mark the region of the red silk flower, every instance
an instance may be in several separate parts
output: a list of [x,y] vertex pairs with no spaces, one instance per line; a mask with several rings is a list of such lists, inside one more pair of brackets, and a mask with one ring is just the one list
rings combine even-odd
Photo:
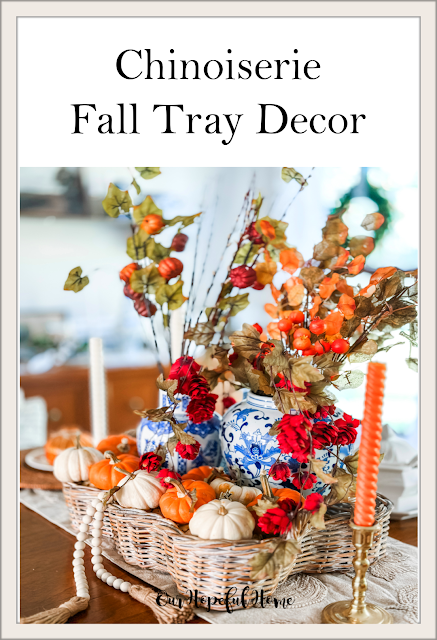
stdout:
[[146,471],[150,473],[156,470],[162,465],[163,459],[158,455],[152,452],[147,452],[141,456],[139,464],[139,468]]
[[192,400],[201,398],[206,397],[209,393],[209,385],[207,381],[203,376],[199,375],[195,375],[189,380],[188,393]]
[[289,530],[292,524],[289,514],[295,511],[297,504],[292,498],[287,498],[278,502],[278,506],[273,509],[267,510],[265,514],[258,519],[258,525],[263,532],[267,534],[278,535],[283,535]]
[[187,413],[188,417],[193,423],[198,424],[210,420],[214,413],[216,401],[218,397],[216,394],[209,394],[198,399],[192,399],[187,407]]
[[311,441],[306,426],[311,427],[311,423],[301,415],[292,416],[288,414],[283,416],[278,426],[280,432],[277,437],[278,442],[282,453],[289,454],[299,462],[306,463],[309,455],[314,456],[314,447],[311,447]]
[[311,431],[312,439],[313,444],[316,449],[323,449],[332,445],[337,442],[338,430],[334,423],[328,423],[320,421],[314,423]]
[[182,356],[175,361],[171,368],[168,379],[174,379],[178,380],[178,386],[176,391],[177,393],[188,394],[189,387],[191,380],[199,371],[201,367],[195,361],[191,356]]
[[298,489],[302,488],[303,490],[307,490],[311,489],[316,482],[317,478],[316,474],[305,472],[303,472],[300,474],[297,472],[291,475],[293,485]]
[[189,460],[194,460],[198,456],[200,448],[200,444],[196,440],[196,443],[192,445],[185,445],[180,442],[176,445],[175,450],[182,458]]
[[359,425],[359,420],[353,418],[349,415],[344,413],[342,417],[334,422],[338,430],[336,442],[337,445],[348,445],[354,443],[356,439],[357,435],[357,429]]
[[164,487],[168,489],[173,487],[174,486],[170,483],[165,482],[165,478],[169,477],[173,479],[175,479],[181,481],[181,476],[176,472],[172,471],[168,469],[162,469],[158,472],[157,477],[160,480],[160,484]]
[[313,513],[318,510],[321,504],[323,503],[324,499],[320,494],[316,493],[311,493],[305,500],[305,502],[303,506],[304,509]]
[[282,482],[287,480],[291,475],[291,471],[288,465],[284,462],[276,462],[271,466],[269,475],[274,481],[278,482]]

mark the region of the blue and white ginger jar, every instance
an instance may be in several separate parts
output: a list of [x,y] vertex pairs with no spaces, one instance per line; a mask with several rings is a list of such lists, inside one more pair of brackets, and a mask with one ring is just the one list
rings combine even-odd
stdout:
[[[263,468],[267,470],[273,465],[280,453],[277,439],[268,433],[274,422],[281,419],[283,414],[277,409],[272,399],[249,392],[246,399],[230,407],[223,417],[220,434],[223,457],[228,468],[233,465],[238,465],[241,471],[243,485],[261,487],[260,473]],[[328,450],[316,450],[315,458],[327,461],[323,469],[327,474],[331,471],[336,461],[336,457]],[[299,463],[289,455],[281,454],[281,460],[287,463],[293,473],[299,470]],[[279,487],[283,486],[293,488],[293,483],[289,479],[283,483],[270,482],[272,486]],[[340,448],[340,455],[347,455],[351,452],[353,445],[347,445]],[[324,485],[319,479],[311,491],[321,492]],[[332,419],[337,420],[343,415],[343,411],[337,409]],[[319,420],[329,422],[329,418]],[[302,464],[303,470],[308,465]],[[298,414],[297,410],[291,413]]]
[[[196,467],[203,465],[218,466],[221,458],[220,439],[220,430],[221,416],[217,413],[208,421],[196,424],[188,421],[186,410],[191,398],[186,395],[178,395],[177,397],[180,401],[174,414],[177,422],[189,422],[186,432],[193,436],[201,445],[199,455],[193,460],[185,460],[176,453],[170,458],[168,453],[164,466],[172,469],[181,475]],[[154,450],[160,444],[165,444],[173,434],[170,422],[153,422],[144,417],[137,429],[137,447],[140,454]],[[172,404],[167,394],[159,390],[159,406],[164,407]]]

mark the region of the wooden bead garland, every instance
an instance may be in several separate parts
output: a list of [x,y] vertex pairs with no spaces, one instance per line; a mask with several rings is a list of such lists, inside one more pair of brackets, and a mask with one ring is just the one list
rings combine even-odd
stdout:
[[98,578],[115,589],[129,594],[135,599],[152,609],[160,624],[183,624],[193,617],[194,605],[184,601],[181,608],[168,604],[165,608],[156,604],[156,593],[152,588],[141,585],[133,585],[129,582],[115,576],[104,568],[101,543],[103,518],[107,502],[112,499],[113,494],[131,477],[122,480],[119,485],[108,491],[101,491],[88,508],[76,535],[77,541],[74,546],[72,566],[76,588],[76,597],[71,598],[68,602],[62,604],[57,608],[42,612],[29,617],[20,619],[20,624],[61,624],[66,622],[70,617],[87,608],[90,599],[89,588],[84,565],[84,558],[85,540],[92,534],[91,549],[93,570]]
[[[79,532],[76,536],[80,543],[79,536],[83,533],[89,533],[89,529],[92,527],[91,533],[92,537],[91,545],[91,549],[93,569],[97,577],[110,586],[121,591],[128,593],[132,587],[131,583],[115,577],[110,572],[105,570],[103,563],[101,540],[101,524],[107,501],[111,496],[111,492],[104,491],[99,493],[98,498],[93,500],[90,507],[88,507],[82,522],[79,528]],[[83,559],[84,553],[83,549],[73,552],[74,559],[73,566],[79,570],[75,573],[75,577],[77,596],[90,600],[89,588],[85,572]]]

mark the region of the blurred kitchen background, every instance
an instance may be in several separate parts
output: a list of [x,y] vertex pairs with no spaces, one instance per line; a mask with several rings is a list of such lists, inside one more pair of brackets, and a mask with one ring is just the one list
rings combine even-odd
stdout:
[[[288,241],[297,247],[306,260],[311,257],[313,245],[321,240],[321,230],[330,211],[344,202],[350,202],[344,218],[351,235],[376,234],[376,245],[357,281],[365,287],[373,270],[381,266],[394,266],[406,270],[418,268],[419,198],[417,173],[404,167],[399,171],[387,167],[367,168],[349,166],[337,168],[295,168],[305,176],[311,175],[308,186],[293,200],[299,185],[281,181],[281,168],[161,168],[162,174],[155,179],[144,181],[130,168],[22,168],[20,176],[20,285],[21,449],[40,446],[45,442],[45,424],[49,434],[64,425],[77,425],[88,431],[90,427],[88,380],[88,338],[95,336],[103,338],[108,387],[109,431],[115,433],[135,428],[140,419],[132,411],[157,406],[156,357],[148,319],[138,316],[131,301],[123,295],[118,271],[132,260],[126,254],[126,239],[131,233],[129,222],[123,215],[114,220],[104,213],[101,203],[111,182],[129,191],[136,205],[149,194],[167,218],[204,211],[196,257],[196,272],[197,308],[203,307],[212,272],[218,268],[217,286],[211,293],[210,302],[217,294],[217,289],[229,261],[229,251],[223,256],[223,251],[246,192],[251,185],[265,197],[262,212],[279,218],[286,211]],[[389,366],[383,419],[396,433],[416,448],[418,443],[418,374],[408,367],[409,342],[399,335],[400,345],[377,357]],[[273,301],[267,286],[263,291],[250,290],[250,306],[233,320],[230,329],[236,329],[244,322],[258,322],[264,327],[271,320],[264,310],[264,303]],[[342,392],[338,405],[349,414],[361,419],[365,385],[357,389]],[[183,261],[185,286],[189,287],[194,261],[198,224],[184,230],[190,238],[185,251],[177,256]],[[90,279],[90,285],[78,294],[62,289],[69,271],[79,265]],[[360,225],[365,215],[379,210],[387,217],[388,228],[366,233]],[[158,336],[161,361],[168,363],[168,353],[163,336]],[[172,228],[160,235],[160,242],[166,245],[174,233]],[[142,190],[139,197],[131,186],[133,171]]]

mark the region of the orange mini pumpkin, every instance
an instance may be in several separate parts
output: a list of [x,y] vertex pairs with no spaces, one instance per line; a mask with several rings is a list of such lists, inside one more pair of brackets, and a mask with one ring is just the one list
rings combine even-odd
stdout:
[[193,480],[204,481],[210,475],[214,468],[206,465],[204,465],[199,467],[191,469],[191,470],[182,476],[182,480]]
[[50,464],[53,464],[56,457],[63,451],[68,448],[75,447],[77,442],[77,436],[81,436],[79,442],[82,447],[94,447],[91,434],[82,432],[77,426],[67,426],[61,428],[58,432],[54,433],[47,441],[45,445],[45,454],[47,459]]
[[[181,482],[172,478],[165,478],[166,482],[173,484],[160,499],[159,504],[163,516],[179,524],[185,524],[189,522],[193,516],[194,512],[201,506],[215,499],[216,498],[214,489],[204,481],[188,480]],[[195,488],[197,501],[191,511],[193,499],[192,494]]]
[[150,214],[145,216],[140,225],[141,229],[145,231],[147,234],[152,235],[159,233],[164,226],[164,221],[163,223],[162,217],[156,214]]
[[118,435],[111,435],[101,441],[96,448],[102,453],[108,451],[112,451],[115,455],[124,454],[129,454],[134,456],[138,455],[136,439],[124,434]]
[[118,467],[131,473],[139,469],[140,458],[127,454],[123,454],[117,457],[110,451],[105,451],[105,459],[93,464],[89,469],[89,479],[92,484],[99,489],[104,490],[109,490],[120,482],[125,476],[122,472],[117,471],[115,467]]
[[176,277],[182,273],[183,269],[183,263],[178,259],[169,257],[164,259],[159,262],[158,268],[159,274],[167,280]]
[[224,480],[229,480],[230,482],[230,477],[225,473],[223,467],[211,467],[207,465],[203,465],[192,469],[188,472],[182,476],[182,480],[199,480],[208,481],[209,485],[216,478],[220,478]]
[[119,274],[120,280],[124,281],[125,283],[129,284],[130,280],[131,277],[134,272],[135,271],[139,269],[139,265],[134,262],[129,264],[122,269]]
[[[295,490],[288,488],[271,488],[272,494],[277,497],[281,500],[284,499],[289,498],[297,502],[304,502],[304,498]],[[264,497],[263,494],[259,494],[255,499],[250,502],[247,506],[248,507],[254,506],[258,501]],[[253,511],[253,515],[255,515]]]

